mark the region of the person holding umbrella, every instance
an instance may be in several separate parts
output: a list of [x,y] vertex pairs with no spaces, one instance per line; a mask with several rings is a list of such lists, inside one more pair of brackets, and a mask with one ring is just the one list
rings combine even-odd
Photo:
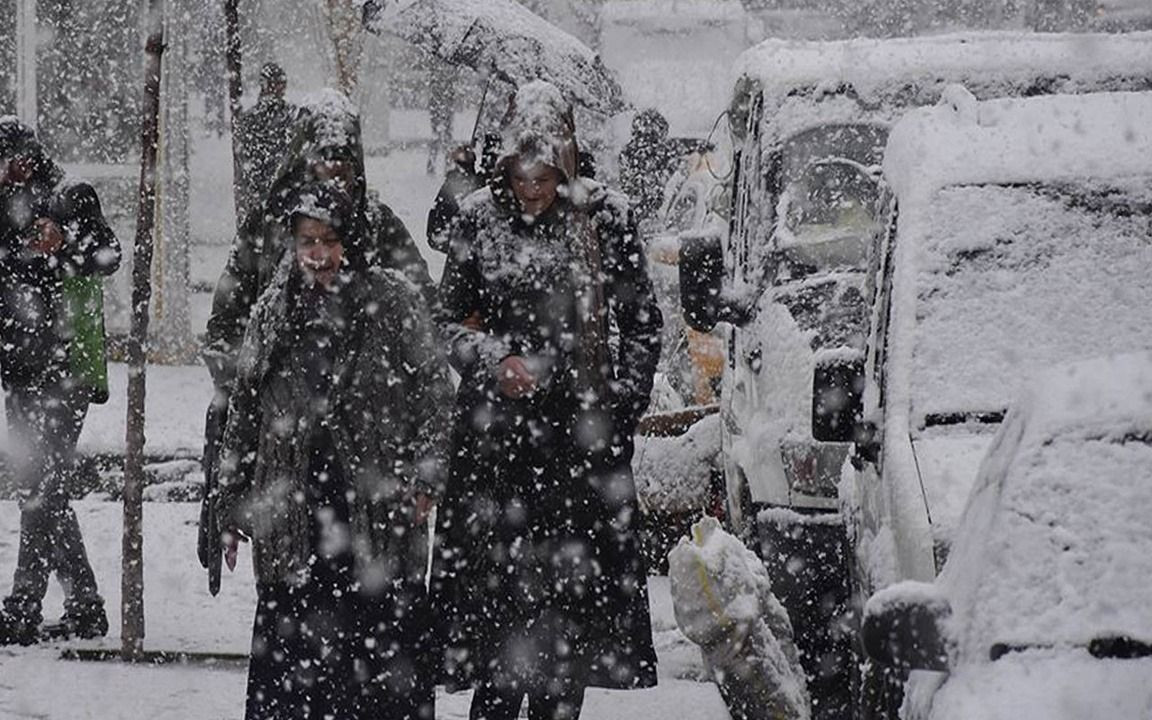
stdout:
[[526,694],[530,719],[578,718],[586,687],[639,688],[657,683],[644,566],[637,545],[639,516],[630,465],[634,429],[648,402],[660,346],[661,317],[625,197],[579,175],[572,109],[556,87],[540,80],[520,87],[504,136],[504,153],[488,186],[465,199],[453,226],[441,291],[440,325],[461,381],[458,389],[448,484],[439,511],[430,593],[445,649],[445,676],[449,688],[475,687],[471,720],[514,719]]

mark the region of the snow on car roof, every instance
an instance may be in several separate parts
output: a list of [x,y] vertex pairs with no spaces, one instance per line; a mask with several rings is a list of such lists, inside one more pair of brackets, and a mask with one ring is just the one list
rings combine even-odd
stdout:
[[1021,80],[1040,77],[1064,77],[1070,79],[1102,78],[1117,73],[1147,72],[1152,69],[1152,33],[1110,34],[1048,34],[1013,32],[981,32],[894,39],[856,39],[824,42],[771,39],[745,52],[734,65],[735,78],[755,78],[768,95],[783,95],[802,85],[834,86],[849,83],[861,98],[883,88],[925,78],[939,77],[949,82],[961,82],[966,78],[997,77]]
[[913,193],[926,193],[946,185],[1054,181],[1083,177],[1112,178],[1148,173],[1152,150],[1152,93],[1096,93],[977,101],[958,87],[951,87],[940,105],[909,111],[892,129],[884,160],[884,175],[900,199]]

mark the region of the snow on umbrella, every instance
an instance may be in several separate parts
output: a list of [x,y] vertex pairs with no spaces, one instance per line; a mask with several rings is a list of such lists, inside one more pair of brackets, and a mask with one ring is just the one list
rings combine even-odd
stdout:
[[601,114],[612,115],[627,108],[620,86],[598,55],[576,38],[531,12],[513,0],[368,0],[364,7],[364,25],[373,32],[389,32],[423,48],[449,63],[468,66],[479,71],[490,70],[516,87],[539,78],[553,83],[573,102]]

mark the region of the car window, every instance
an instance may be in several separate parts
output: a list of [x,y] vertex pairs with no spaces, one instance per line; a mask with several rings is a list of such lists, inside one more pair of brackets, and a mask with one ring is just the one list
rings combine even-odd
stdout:
[[1114,184],[1079,183],[1038,186],[963,186],[943,189],[905,225],[908,208],[902,208],[900,244],[908,242],[915,267],[915,325],[910,337],[912,344],[911,386],[913,420],[921,426],[942,417],[995,417],[1005,409],[1018,386],[1043,367],[1087,357],[1152,347],[1152,324],[1147,321],[1152,302],[1152,237],[1148,231],[1152,193],[1147,177]]

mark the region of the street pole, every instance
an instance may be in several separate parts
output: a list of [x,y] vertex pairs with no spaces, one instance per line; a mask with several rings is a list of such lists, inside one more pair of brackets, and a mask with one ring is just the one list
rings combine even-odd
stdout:
[[241,102],[243,90],[242,79],[242,57],[238,5],[238,0],[224,0],[225,38],[226,45],[225,55],[228,79],[228,85],[233,162],[233,190],[237,229],[239,230],[245,220],[240,215],[240,210],[243,206],[241,202],[240,191],[242,173],[240,140],[238,130],[238,121],[242,108]]
[[143,641],[144,637],[142,495],[144,476],[146,357],[151,291],[150,277],[153,251],[153,237],[156,208],[156,175],[159,129],[161,62],[164,49],[162,0],[149,0],[146,21],[149,32],[146,43],[144,69],[145,75],[141,137],[142,153],[138,211],[133,261],[132,315],[128,349],[128,392],[122,552],[122,603],[121,656],[126,663],[143,659]]

